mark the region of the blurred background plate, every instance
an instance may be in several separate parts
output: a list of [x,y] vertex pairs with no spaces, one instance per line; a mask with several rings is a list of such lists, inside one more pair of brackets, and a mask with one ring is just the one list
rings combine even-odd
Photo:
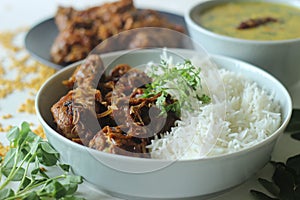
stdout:
[[[42,63],[50,67],[57,68],[55,69],[60,69],[64,67],[64,65],[60,65],[55,63],[51,61],[50,52],[51,47],[55,39],[58,34],[58,29],[55,23],[55,19],[54,18],[50,18],[32,27],[28,32],[25,38],[25,47],[33,57]],[[185,22],[183,16],[178,15],[166,12],[158,11],[159,15],[160,14],[172,23],[180,25],[182,25],[187,31]]]

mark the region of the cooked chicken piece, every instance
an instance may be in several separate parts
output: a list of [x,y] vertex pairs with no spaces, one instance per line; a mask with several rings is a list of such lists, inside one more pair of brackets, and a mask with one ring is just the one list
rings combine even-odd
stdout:
[[[125,64],[119,64],[112,69],[109,75],[102,75],[104,72],[104,67],[99,56],[95,55],[90,55],[82,65],[78,66],[74,73],[68,80],[64,81],[65,85],[72,89],[56,103],[52,106],[51,110],[58,132],[75,142],[88,146],[95,149],[112,153],[130,156],[141,157],[149,157],[146,146],[150,144],[151,139],[156,135],[160,138],[160,134],[170,131],[171,128],[178,119],[174,112],[170,111],[165,115],[161,115],[161,110],[155,106],[157,100],[160,96],[160,94],[155,95],[147,98],[143,96],[146,84],[151,83],[151,78],[145,73],[138,69]],[[173,99],[169,98],[165,104],[172,103]]]
[[132,68],[120,77],[119,76],[118,80],[115,85],[113,92],[114,93],[113,96],[117,98],[119,97],[123,97],[124,95],[130,97],[131,93],[133,93],[136,88],[144,87],[146,84],[151,83],[152,80],[151,79],[147,74],[138,69],[134,68]]
[[73,132],[73,126],[74,128],[73,121],[73,101],[72,97],[74,92],[72,89],[71,91],[69,91],[67,95],[63,96],[60,100],[51,107],[51,111],[54,119],[54,121],[57,126],[57,131],[62,134],[66,137],[70,139],[78,137],[78,134]]
[[101,82],[101,78],[105,78],[105,71],[101,58],[97,55],[89,55],[85,61],[78,67],[76,69],[73,74],[68,80],[64,81],[63,80],[63,84],[67,86],[68,88],[79,87],[84,87],[88,86],[89,87],[96,88],[99,83],[100,80]]
[[107,22],[111,20],[111,14],[114,13],[121,13],[128,12],[135,9],[134,5],[132,0],[124,0],[120,1],[108,3],[102,4],[104,5],[92,7],[84,10],[75,10],[74,8],[70,7],[64,7],[60,6],[57,11],[55,18],[56,23],[59,29],[59,30],[63,30],[69,28],[67,27],[74,23],[74,19],[82,19],[86,21],[91,21],[99,19],[104,22]]
[[126,64],[120,64],[116,66],[111,70],[110,76],[113,81],[116,82],[118,81],[120,77],[121,77],[131,70],[132,69],[131,66],[130,66]]
[[148,98],[142,97],[143,93],[143,88],[146,84],[151,83],[151,78],[149,77],[143,72],[135,68],[132,68],[118,80],[111,95],[112,114],[111,115],[118,125],[125,125],[128,129],[127,134],[135,137],[150,138],[155,135],[159,135],[164,132],[169,131],[172,125],[178,118],[175,113],[171,112],[164,116],[160,115],[161,110],[155,106],[156,100],[160,95],[153,96]]
[[88,141],[94,136],[97,131],[101,129],[98,123],[97,118],[95,113],[100,112],[100,104],[102,100],[101,94],[99,90],[91,89],[90,90],[79,88],[70,91],[51,107],[51,110],[58,132],[70,139],[80,138],[83,144],[88,144]]
[[[184,32],[183,27],[172,24],[169,22],[156,12],[151,10],[137,10],[134,6],[132,0],[121,0],[116,2],[103,4],[103,5],[90,8],[82,11],[78,11],[72,8],[66,8],[60,7],[57,12],[55,19],[59,29],[59,33],[51,49],[51,57],[54,62],[60,64],[66,64],[80,60],[86,57],[90,51],[103,41],[112,36],[124,31],[144,27],[161,27],[171,29],[177,31]],[[181,41],[171,35],[161,32],[161,31],[149,34],[145,31],[136,35],[124,34],[125,37],[121,37],[111,43],[109,40],[107,43],[102,43],[101,47],[98,49],[99,53],[126,49],[131,48],[156,47],[161,47],[165,46],[170,47],[178,47],[182,46]]]
[[106,126],[94,136],[92,140],[90,141],[89,146],[90,147],[97,150],[122,155],[137,157],[149,157],[149,154],[147,152],[146,146],[148,143],[148,139],[142,138],[137,138],[127,134],[118,126],[116,127],[112,127]]
[[59,30],[60,31],[65,30],[68,25],[71,21],[71,20],[74,16],[77,11],[71,7],[63,7],[59,6],[57,12],[56,11],[55,21],[57,26]]

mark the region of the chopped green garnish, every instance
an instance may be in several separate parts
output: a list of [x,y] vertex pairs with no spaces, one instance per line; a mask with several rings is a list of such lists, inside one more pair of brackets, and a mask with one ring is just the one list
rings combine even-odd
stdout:
[[177,65],[172,65],[165,60],[162,59],[160,65],[153,65],[150,72],[147,74],[153,79],[152,83],[147,84],[144,93],[142,97],[146,98],[151,97],[157,95],[161,95],[157,98],[156,105],[161,110],[162,114],[164,114],[170,111],[175,112],[179,117],[182,109],[193,110],[191,99],[201,102],[202,104],[206,104],[210,102],[211,98],[204,94],[200,94],[202,88],[200,75],[201,69],[193,65],[190,60],[185,60],[185,62]]
[[[24,199],[28,200],[51,199],[67,199],[78,200],[83,198],[74,196],[79,184],[83,182],[82,177],[71,174],[69,165],[59,163],[59,153],[46,141],[31,131],[28,123],[23,122],[20,129],[14,126],[6,136],[10,143],[10,149],[2,160],[0,166],[0,180],[3,179],[2,183],[0,186],[0,200],[7,200]],[[47,172],[50,167],[55,167],[61,169],[61,174],[53,177],[49,176]],[[17,182],[19,187],[15,190],[13,190],[10,185],[11,182]]]

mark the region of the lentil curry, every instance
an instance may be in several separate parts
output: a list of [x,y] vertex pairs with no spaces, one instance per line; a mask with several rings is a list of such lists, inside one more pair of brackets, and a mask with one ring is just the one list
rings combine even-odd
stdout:
[[255,40],[280,40],[300,38],[300,10],[299,8],[277,3],[259,2],[248,2],[234,2],[221,4],[208,9],[198,17],[197,22],[207,29],[216,33],[232,37],[236,37],[244,39]]

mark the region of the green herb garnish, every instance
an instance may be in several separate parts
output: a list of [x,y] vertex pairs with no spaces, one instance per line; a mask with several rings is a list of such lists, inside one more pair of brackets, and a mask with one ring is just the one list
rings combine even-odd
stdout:
[[210,97],[204,94],[199,95],[202,88],[200,75],[201,69],[196,67],[192,64],[190,60],[185,60],[183,64],[172,65],[165,60],[162,59],[160,65],[153,65],[148,75],[152,78],[153,82],[146,85],[146,88],[142,97],[146,98],[154,96],[159,95],[156,102],[156,105],[161,111],[163,115],[169,111],[173,111],[180,117],[180,109],[186,109],[191,111],[194,109],[191,103],[191,97],[200,102],[204,104],[208,103],[211,101]]
[[[0,172],[0,180],[2,179],[0,187],[0,200],[7,200],[24,199],[28,200],[51,199],[68,199],[77,200],[84,199],[73,195],[77,190],[79,184],[83,182],[82,177],[70,174],[70,165],[58,163],[59,153],[48,143],[31,131],[28,123],[23,122],[20,129],[17,127],[13,127],[7,135],[7,137],[10,143],[10,149],[2,161],[1,159]],[[62,170],[62,174],[52,177],[47,174],[47,169],[51,167],[57,167]],[[18,187],[15,191],[10,187],[11,182],[18,182]]]

